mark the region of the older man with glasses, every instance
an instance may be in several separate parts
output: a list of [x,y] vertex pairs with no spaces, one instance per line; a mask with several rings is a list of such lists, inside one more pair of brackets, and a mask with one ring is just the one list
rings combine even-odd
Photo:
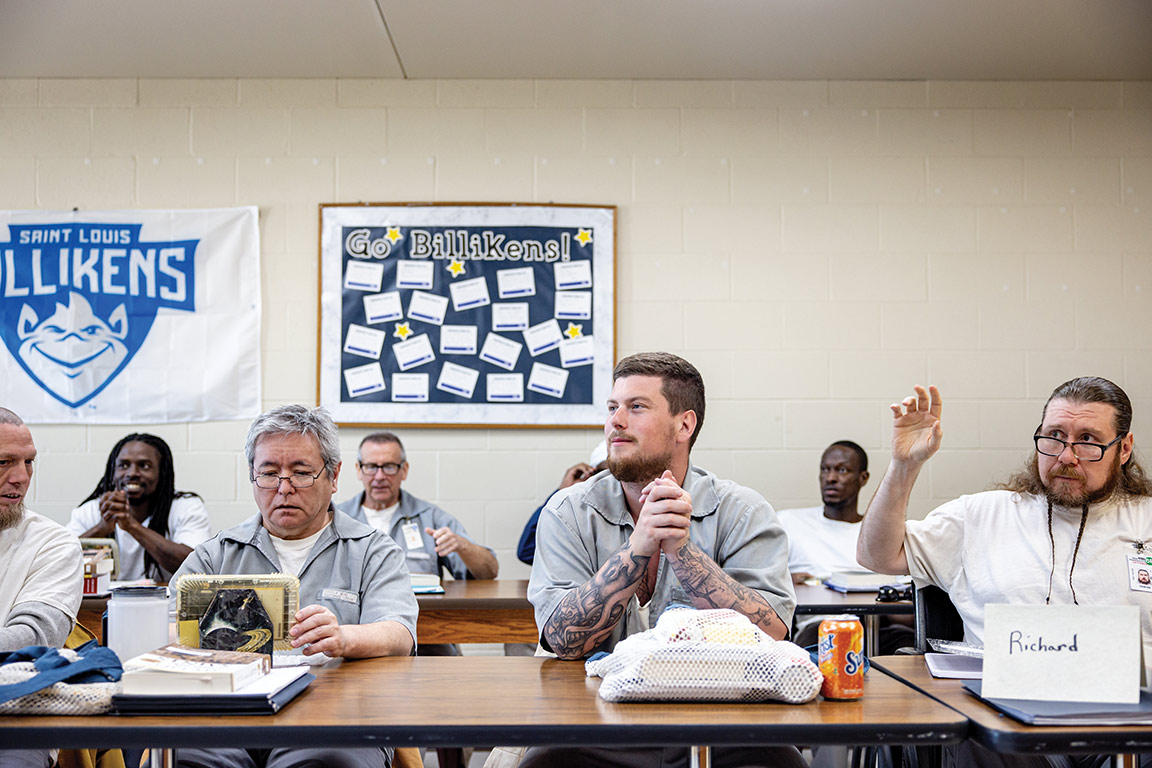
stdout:
[[[371,433],[362,439],[358,449],[356,469],[364,491],[336,506],[338,510],[391,536],[405,553],[409,572],[442,575],[446,571],[457,579],[493,579],[498,575],[499,566],[494,551],[474,542],[458,519],[439,507],[401,490],[401,486],[408,476],[409,467],[403,445],[398,436],[390,431]],[[445,645],[420,645],[418,655],[458,655],[458,648]]]
[[[412,654],[415,645],[417,609],[401,549],[387,536],[336,511],[331,503],[341,468],[337,428],[324,409],[289,404],[259,416],[251,426],[245,448],[258,514],[200,545],[186,559],[174,578],[187,573],[216,574],[245,574],[288,573],[299,576],[302,606],[290,631],[293,645],[307,655],[323,652],[329,656],[355,658]],[[181,749],[178,754],[178,765],[203,767],[286,768],[321,765],[343,768],[384,768],[391,764],[392,749],[332,749],[328,748],[249,750],[237,749]]]
[[[858,560],[865,567],[881,572],[911,574],[919,584],[934,584],[946,591],[963,619],[967,641],[983,645],[985,604],[992,603],[1048,604],[1133,604],[1141,607],[1146,659],[1152,650],[1152,586],[1141,583],[1138,571],[1152,555],[1152,485],[1133,451],[1132,402],[1119,386],[1101,377],[1080,377],[1058,386],[1049,397],[1034,435],[1035,451],[1025,466],[995,490],[963,496],[934,509],[924,520],[905,520],[911,490],[922,467],[940,446],[942,402],[938,389],[916,387],[914,395],[893,406],[892,461],[867,511],[858,543]],[[981,765],[1018,764],[983,752],[968,759]],[[1095,755],[1072,759],[1075,764],[1095,765]],[[1068,756],[1059,756],[1061,765],[1067,765]]]

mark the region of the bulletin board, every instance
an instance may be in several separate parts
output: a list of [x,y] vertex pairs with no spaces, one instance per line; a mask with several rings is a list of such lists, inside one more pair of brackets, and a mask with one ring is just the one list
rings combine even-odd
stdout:
[[574,205],[373,203],[320,205],[319,399],[338,423],[346,425],[469,426],[601,426],[615,357],[615,207]]

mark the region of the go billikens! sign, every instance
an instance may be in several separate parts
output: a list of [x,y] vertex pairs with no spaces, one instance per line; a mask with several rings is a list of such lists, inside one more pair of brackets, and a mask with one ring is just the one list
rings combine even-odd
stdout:
[[6,349],[0,352],[1,402],[30,422],[153,422],[240,418],[259,410],[259,246],[255,208],[192,211],[48,212],[0,212],[8,237],[0,228],[0,330]]
[[320,400],[342,424],[506,425],[594,425],[600,423],[610,387],[614,345],[614,209],[607,207],[518,204],[369,205],[321,205],[321,307]]

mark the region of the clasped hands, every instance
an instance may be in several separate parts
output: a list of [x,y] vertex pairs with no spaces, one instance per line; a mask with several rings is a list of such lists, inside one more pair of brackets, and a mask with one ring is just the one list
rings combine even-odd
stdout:
[[99,498],[99,510],[108,536],[112,536],[117,526],[125,530],[130,530],[135,526],[139,526],[139,522],[133,515],[126,494],[124,490],[105,491]]
[[639,499],[641,507],[630,542],[633,551],[640,556],[650,556],[661,550],[669,557],[674,557],[689,541],[689,529],[691,524],[692,502],[690,494],[679,486],[671,471],[666,470],[661,476],[648,484],[642,491]]

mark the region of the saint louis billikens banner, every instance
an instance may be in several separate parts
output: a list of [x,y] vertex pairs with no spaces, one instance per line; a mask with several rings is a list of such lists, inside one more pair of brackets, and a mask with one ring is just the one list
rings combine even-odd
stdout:
[[372,204],[321,206],[320,401],[343,424],[512,425],[600,425],[610,388],[614,353],[614,207],[549,205]]
[[31,423],[152,423],[246,418],[260,412],[260,298],[259,237],[255,207],[210,210],[77,212],[0,211],[0,369],[0,403]]

